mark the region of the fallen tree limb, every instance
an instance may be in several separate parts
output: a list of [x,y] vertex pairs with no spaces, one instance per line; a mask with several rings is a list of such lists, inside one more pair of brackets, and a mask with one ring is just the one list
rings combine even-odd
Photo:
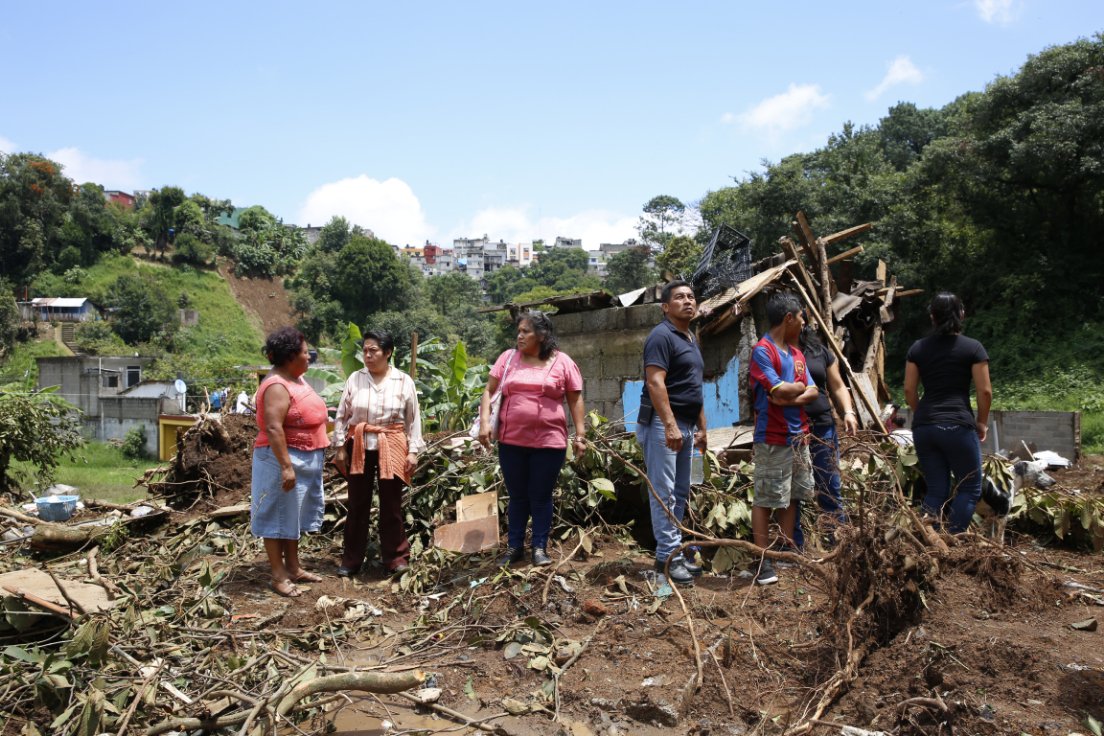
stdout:
[[26,523],[37,525],[48,523],[37,517],[30,516],[14,509],[4,506],[0,506],[0,516],[4,516],[10,518]]
[[395,694],[415,687],[425,682],[425,674],[418,669],[408,672],[350,672],[320,677],[301,683],[293,688],[280,702],[276,710],[277,716],[282,717],[291,711],[300,700],[316,693],[352,690],[376,693]]
[[70,610],[53,602],[32,593],[19,589],[3,586],[5,591],[24,600],[61,616],[71,621],[76,618]]

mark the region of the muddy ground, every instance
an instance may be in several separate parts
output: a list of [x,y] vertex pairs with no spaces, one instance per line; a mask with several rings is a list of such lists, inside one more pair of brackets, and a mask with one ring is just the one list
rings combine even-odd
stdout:
[[[656,587],[648,553],[611,535],[597,536],[592,554],[566,560],[574,539],[552,550],[555,568],[501,570],[490,555],[470,557],[446,569],[420,593],[405,592],[376,565],[352,581],[334,576],[340,549],[341,508],[337,507],[325,532],[302,542],[306,564],[326,577],[298,598],[280,598],[268,590],[267,566],[259,550],[234,561],[220,590],[229,603],[232,624],[248,629],[253,621],[287,631],[290,644],[302,629],[336,632],[328,660],[361,667],[386,662],[389,669],[417,667],[435,676],[442,704],[476,720],[526,708],[532,712],[495,719],[481,728],[511,734],[715,734],[778,733],[807,718],[849,651],[864,650],[855,678],[811,726],[814,733],[838,733],[842,724],[899,734],[1091,734],[1088,718],[1104,721],[1104,633],[1086,622],[1104,615],[1104,559],[1101,555],[1039,546],[1035,539],[1012,529],[1004,549],[975,538],[961,541],[924,576],[903,577],[877,593],[873,618],[856,628],[850,648],[838,617],[847,576],[859,578],[872,559],[857,555],[861,542],[844,540],[839,580],[832,584],[801,565],[782,568],[778,585],[755,587],[747,574],[705,575],[683,593],[703,656],[702,684],[696,688],[694,642],[678,597]],[[396,696],[355,698],[326,716],[344,734],[408,733],[456,732],[456,721],[416,708]],[[248,499],[248,455],[254,434],[251,418],[229,417],[226,451],[194,459],[194,471],[218,480],[215,496],[188,501],[185,517]],[[1104,486],[1104,457],[1089,457],[1071,469],[1053,472],[1060,484],[1098,494]],[[358,601],[370,604],[351,622],[342,615]],[[321,607],[323,597],[348,599],[337,607]],[[555,678],[547,662],[570,665]]]

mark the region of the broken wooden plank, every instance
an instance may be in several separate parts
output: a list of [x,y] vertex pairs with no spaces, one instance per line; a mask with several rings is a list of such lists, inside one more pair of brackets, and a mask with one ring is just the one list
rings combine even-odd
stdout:
[[[815,307],[811,299],[797,278],[793,278],[794,284],[805,301],[810,312],[820,327],[821,333],[827,337],[826,341],[849,378],[852,387],[857,387],[857,377],[836,339],[833,331]],[[886,428],[880,417],[876,404],[869,395],[860,390],[855,390],[872,419],[872,423],[884,434],[888,434]]]
[[799,210],[795,215],[795,220],[792,224],[793,229],[798,236],[803,249],[810,260],[810,265],[815,267],[819,266],[816,252],[814,248],[815,238],[804,212]]
[[864,246],[860,245],[828,258],[827,262],[830,266],[835,263],[846,259],[863,252],[864,250]]
[[819,266],[819,272],[821,292],[821,300],[823,315],[830,325],[835,323],[832,304],[833,294],[833,286],[831,273],[827,263],[827,254],[823,240],[818,238],[813,245],[817,255],[817,262]]
[[[918,295],[924,293],[924,289],[920,288],[906,289],[900,289],[899,287],[895,290],[894,297],[896,299],[905,298]],[[884,296],[884,294],[888,292],[888,287],[887,287],[876,292],[878,296]]]
[[799,281],[808,289],[808,293],[805,298],[806,303],[817,306],[819,311],[819,306],[818,302],[812,300],[818,298],[819,293],[817,286],[811,275],[805,267],[802,260],[798,254],[796,245],[792,239],[786,236],[782,236],[779,240],[780,245],[793,263],[791,270],[791,274],[795,269],[798,273]]
[[[865,223],[860,225],[854,226],[830,235],[823,238],[826,245],[829,246],[866,232],[872,229],[873,223]],[[861,245],[859,249],[861,252]]]

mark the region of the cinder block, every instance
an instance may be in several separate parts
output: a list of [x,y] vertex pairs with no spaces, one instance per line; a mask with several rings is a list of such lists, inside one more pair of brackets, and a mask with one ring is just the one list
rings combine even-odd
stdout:
[[551,317],[557,336],[577,334],[582,332],[584,323],[583,316],[586,313],[572,313],[570,314],[556,315]]
[[647,304],[629,307],[624,309],[624,326],[628,328],[648,328],[649,330],[658,324],[663,320],[663,314],[661,305],[657,304]]
[[642,354],[634,355],[604,355],[601,361],[599,377],[617,379],[641,377],[643,372],[642,365]]
[[615,401],[619,399],[621,395],[621,381],[616,379],[604,378],[585,379],[585,396],[587,401]]

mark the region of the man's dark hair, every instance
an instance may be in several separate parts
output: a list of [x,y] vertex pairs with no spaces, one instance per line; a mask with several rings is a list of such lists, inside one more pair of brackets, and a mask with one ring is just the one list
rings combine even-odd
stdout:
[[770,327],[776,327],[783,322],[787,314],[796,314],[802,311],[803,305],[796,295],[791,292],[779,291],[772,294],[769,298],[766,307],[766,312]]
[[277,329],[268,335],[262,351],[274,367],[281,367],[299,354],[306,339],[302,332],[293,327],[288,326]]
[[394,340],[388,331],[381,330],[369,330],[363,333],[363,338],[361,342],[361,347],[363,350],[363,342],[367,340],[374,340],[379,346],[381,350],[386,356],[390,357],[394,350]]
[[940,292],[932,299],[929,309],[933,323],[933,333],[937,335],[953,335],[961,333],[963,325],[964,311],[962,302],[955,294],[948,292]]
[[682,279],[674,279],[666,284],[662,289],[660,299],[661,303],[665,304],[669,303],[674,290],[681,287],[687,287],[692,289],[691,285],[686,281]]
[[554,326],[547,314],[537,309],[519,314],[515,324],[519,326],[523,321],[527,321],[540,340],[539,356],[541,360],[546,360],[558,346],[554,331]]

